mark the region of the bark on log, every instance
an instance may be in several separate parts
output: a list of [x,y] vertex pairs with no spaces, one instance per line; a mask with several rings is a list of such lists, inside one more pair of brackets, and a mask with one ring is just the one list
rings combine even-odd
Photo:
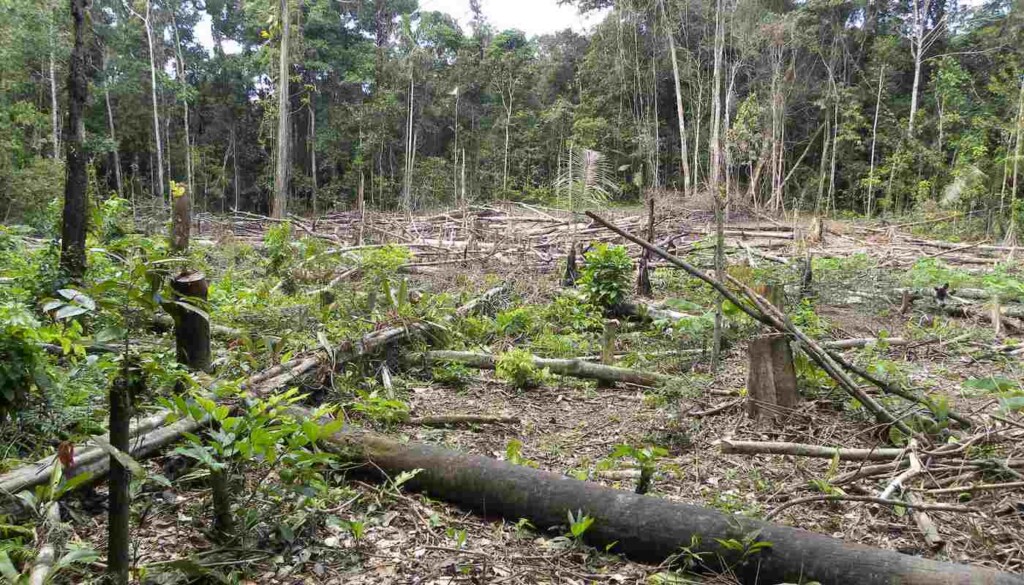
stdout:
[[[646,386],[658,386],[675,378],[671,376],[652,372],[646,372],[624,368],[590,363],[580,359],[553,359],[533,357],[534,366],[538,368],[547,368],[553,373],[565,376],[599,380],[606,382],[618,382]],[[497,357],[491,354],[460,351],[438,350],[414,354],[411,358],[429,363],[456,362],[480,369],[496,369]]]
[[429,416],[410,418],[404,424],[422,426],[438,426],[468,424],[516,424],[521,420],[517,417],[509,416],[467,415],[441,415],[437,416]]
[[28,585],[45,585],[52,571],[56,556],[55,547],[51,544],[47,544],[41,547],[33,564],[28,581]]
[[737,441],[726,438],[717,442],[723,453],[738,454],[766,454],[789,455],[832,459],[838,453],[840,459],[849,460],[892,460],[904,454],[906,450],[898,448],[882,448],[874,449],[852,448],[837,448],[807,444],[778,442],[761,442]]
[[[1024,578],[981,567],[947,563],[844,542],[823,535],[650,496],[643,496],[481,456],[460,454],[443,448],[413,443],[400,443],[375,434],[343,432],[329,439],[325,448],[372,462],[372,467],[392,476],[405,471],[420,470],[405,486],[460,505],[486,515],[514,519],[526,518],[538,527],[565,525],[567,512],[579,510],[596,520],[583,538],[597,547],[615,543],[611,550],[639,560],[660,562],[697,540],[696,552],[710,552],[706,559],[719,570],[730,568],[745,583],[774,583],[816,580],[825,585],[856,584],[867,585],[982,585],[1023,585]],[[772,544],[765,552],[741,560],[738,552],[720,545],[719,540],[734,539],[741,540],[751,534]]]

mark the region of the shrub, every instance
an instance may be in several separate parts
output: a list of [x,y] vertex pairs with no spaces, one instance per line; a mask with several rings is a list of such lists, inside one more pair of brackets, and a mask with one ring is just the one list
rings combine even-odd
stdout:
[[496,366],[497,377],[508,382],[518,389],[526,389],[538,387],[552,377],[548,369],[538,369],[533,362],[533,357],[527,350],[513,349],[501,355]]
[[0,304],[0,422],[4,421],[23,406],[29,391],[46,378],[45,362],[40,345],[40,324],[27,309],[20,305],[12,303]]
[[599,243],[585,255],[585,264],[582,271],[582,276],[579,282],[589,302],[595,305],[605,308],[611,308],[623,302],[628,294],[631,284],[632,263],[625,248],[621,246],[610,246],[603,243]]

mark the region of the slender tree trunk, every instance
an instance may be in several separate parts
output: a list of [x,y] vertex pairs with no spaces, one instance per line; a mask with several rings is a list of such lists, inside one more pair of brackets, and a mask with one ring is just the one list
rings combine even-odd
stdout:
[[[130,556],[130,473],[117,458],[111,455],[109,465],[110,471],[109,494],[107,573],[110,582],[116,585],[127,585],[129,580]],[[130,392],[133,385],[132,378],[138,374],[133,371],[129,356],[125,354],[123,365],[118,377],[111,386],[109,397],[109,439],[111,446],[125,453],[130,453],[130,436],[131,404]]]
[[157,183],[154,195],[159,198],[166,208],[170,209],[169,193],[165,190],[162,145],[158,106],[158,92],[156,80],[156,68],[151,20],[151,0],[147,0],[145,17],[143,21],[146,32],[150,66],[151,96],[154,138],[156,147],[156,167]]
[[510,127],[511,123],[511,117],[513,110],[513,91],[510,86],[506,111],[507,114],[505,128],[504,153],[503,176],[502,186],[503,196],[507,188],[507,184],[509,160]]
[[871,218],[873,209],[874,176],[876,153],[877,133],[883,87],[885,64],[880,67],[878,90],[876,100],[872,132],[870,155],[869,175],[866,205],[866,215]]
[[50,21],[50,42],[49,65],[49,74],[51,105],[52,136],[53,148],[53,158],[56,160],[60,158],[61,145],[60,142],[60,116],[58,108],[58,99],[55,66],[55,50],[56,34],[54,30],[53,21],[54,17],[53,10],[51,10]]
[[[715,46],[712,95],[710,186],[715,203],[716,239],[716,278],[724,281],[724,211],[727,195],[721,185],[722,146],[721,142],[722,104],[722,74],[724,45],[723,0],[717,0],[715,19]],[[712,368],[716,373],[719,367],[723,328],[723,306],[720,296],[716,302],[716,310],[713,335]]]
[[239,191],[240,187],[239,180],[239,173],[237,155],[237,140],[235,127],[232,126],[230,139],[231,143],[233,170],[234,206],[234,211],[239,211]]
[[[113,155],[116,184],[119,197],[123,197],[124,193],[122,173],[119,151],[119,145],[117,141],[115,130],[115,124],[112,109],[109,90],[109,78],[104,80],[104,96],[110,137],[113,147],[112,155]],[[104,70],[106,70],[106,58],[104,58]]]
[[454,132],[454,146],[453,150],[454,154],[453,177],[453,203],[457,206],[459,203],[458,163],[459,161],[459,146],[458,142],[459,134],[458,120],[459,110],[459,89],[457,86],[455,92]]
[[911,39],[911,50],[914,62],[913,84],[911,98],[910,114],[908,122],[907,139],[913,138],[915,129],[915,123],[918,107],[918,100],[923,56],[930,42],[926,38],[925,22],[930,11],[931,0],[923,0],[923,6],[920,4],[921,0],[911,0],[912,4],[913,30],[913,35]]
[[286,213],[289,163],[289,130],[290,116],[289,81],[289,51],[290,17],[289,0],[280,0],[280,13],[282,28],[280,48],[278,98],[278,120],[275,188],[271,216],[278,219],[284,218]]
[[316,135],[315,92],[310,99],[309,107],[310,121],[310,135],[308,140],[311,160],[312,198],[312,210],[315,217],[318,213],[318,172],[316,154]]
[[402,204],[403,210],[411,214],[412,157],[413,145],[413,119],[415,92],[414,77],[414,71],[410,61],[410,84],[409,99],[407,115],[406,136],[406,146],[402,200]]
[[686,198],[692,193],[692,187],[688,157],[687,146],[687,137],[684,111],[681,92],[681,85],[678,62],[676,52],[673,32],[670,29],[667,33],[672,66],[675,90],[676,111],[678,121],[680,140],[681,166],[681,170],[683,177],[683,193]]
[[84,150],[85,127],[84,122],[84,111],[88,98],[87,55],[86,38],[90,0],[71,0],[70,5],[73,20],[74,42],[71,55],[68,80],[69,96],[68,106],[70,135],[65,142],[66,170],[65,195],[62,223],[62,242],[60,262],[61,268],[74,280],[82,280],[86,267],[87,191],[87,156]]
[[1019,236],[1018,232],[1020,219],[1017,199],[1019,166],[1022,149],[1022,131],[1024,131],[1024,77],[1022,77],[1018,101],[1018,112],[1016,122],[1016,136],[1011,180],[1010,213],[1010,220],[1005,239],[1007,245],[1016,245]]
[[[193,200],[195,199],[193,165],[191,146],[190,129],[190,110],[187,98],[182,97],[185,151],[186,175],[186,181],[188,189],[188,194]],[[172,26],[174,33],[176,51],[177,71],[179,81],[182,85],[187,87],[188,82],[186,76],[185,65],[181,43],[174,14],[174,9],[172,6]]]

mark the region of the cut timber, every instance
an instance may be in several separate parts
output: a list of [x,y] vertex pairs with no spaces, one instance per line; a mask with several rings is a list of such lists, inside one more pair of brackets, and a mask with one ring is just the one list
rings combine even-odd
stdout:
[[468,424],[517,424],[520,420],[518,417],[508,416],[468,415],[439,415],[437,416],[428,416],[412,418],[408,419],[404,424],[423,426],[438,426]]
[[749,358],[746,410],[750,418],[773,417],[796,407],[799,402],[799,395],[793,357],[787,336],[780,334],[767,334],[754,339],[750,342],[748,350]]
[[723,453],[742,454],[765,454],[788,455],[823,458],[833,458],[838,454],[839,458],[845,460],[891,460],[901,456],[905,453],[905,449],[893,448],[865,449],[861,448],[836,448],[807,444],[776,442],[762,442],[736,441],[725,437],[717,442]]
[[[634,370],[618,367],[595,364],[579,359],[553,359],[533,357],[533,365],[538,368],[546,368],[553,373],[565,376],[599,380],[606,382],[618,382],[646,386],[658,386],[674,378],[664,374]],[[422,360],[428,363],[440,363],[451,362],[460,363],[480,369],[496,369],[497,357],[491,354],[461,351],[440,350],[430,351],[412,355],[413,359]]]
[[[372,468],[393,477],[400,473],[420,470],[404,486],[493,517],[499,516],[509,520],[528,519],[534,526],[564,526],[567,512],[578,510],[595,520],[583,537],[586,541],[636,559],[660,563],[686,546],[693,546],[693,553],[711,553],[704,557],[713,570],[731,569],[744,584],[818,581],[823,585],[857,584],[862,585],[1023,585],[1024,578],[981,567],[947,563],[865,546],[845,543],[824,535],[659,498],[635,494],[481,456],[463,454],[435,446],[395,441],[375,434],[344,431],[328,439],[323,448],[370,462]],[[742,552],[720,544],[729,539],[743,540],[751,534],[772,544],[762,553],[741,558]],[[297,415],[310,416],[309,409],[293,409]]]
[[46,544],[40,548],[32,567],[28,582],[28,585],[45,585],[48,581],[54,565],[56,555],[54,546],[51,544]]

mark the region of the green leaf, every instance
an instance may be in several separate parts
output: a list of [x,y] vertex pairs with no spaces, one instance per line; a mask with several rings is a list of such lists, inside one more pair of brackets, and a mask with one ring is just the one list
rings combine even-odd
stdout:
[[0,574],[11,583],[16,583],[21,575],[14,566],[6,551],[0,550]]
[[98,553],[93,548],[78,548],[68,552],[61,557],[56,564],[56,569],[65,568],[75,563],[88,564],[94,562],[100,558]]
[[84,484],[93,478],[93,473],[86,471],[70,478],[59,487],[56,494],[54,494],[54,499],[58,498]]
[[56,320],[62,320],[71,318],[88,312],[88,310],[80,306],[72,305],[64,305],[55,313],[54,318]]
[[118,449],[112,445],[102,436],[93,436],[92,441],[101,449],[113,457],[124,467],[130,470],[133,476],[139,478],[144,478],[146,473],[139,463],[133,459],[130,455]]

